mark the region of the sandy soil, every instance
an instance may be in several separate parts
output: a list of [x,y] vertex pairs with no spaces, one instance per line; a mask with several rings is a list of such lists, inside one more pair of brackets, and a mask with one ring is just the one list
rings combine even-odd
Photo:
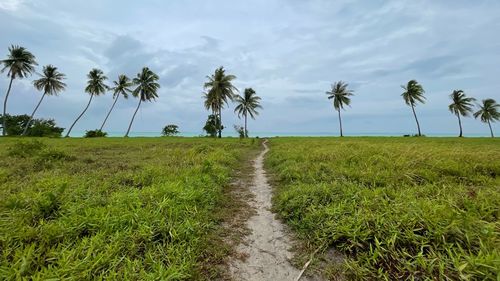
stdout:
[[[245,238],[243,243],[238,246],[237,251],[246,259],[240,259],[234,260],[230,267],[230,270],[234,280],[247,280],[264,281],[273,280],[277,281],[286,280],[295,280],[300,273],[300,270],[291,265],[289,261],[293,255],[289,250],[291,247],[291,239],[287,234],[282,223],[276,219],[274,214],[270,211],[272,192],[271,187],[268,183],[267,177],[263,166],[264,156],[270,150],[264,141],[264,149],[254,161],[253,165],[255,172],[252,184],[249,189],[254,194],[254,199],[250,202],[250,206],[256,210],[255,214],[247,221],[247,227],[251,233]],[[305,275],[299,280],[309,280]]]

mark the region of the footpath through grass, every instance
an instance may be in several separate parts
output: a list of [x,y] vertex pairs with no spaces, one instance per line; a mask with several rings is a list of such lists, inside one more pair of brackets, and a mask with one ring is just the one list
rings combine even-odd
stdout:
[[239,160],[244,158],[251,151],[259,148],[257,141],[230,139],[137,138],[125,139],[0,139],[0,280],[34,279],[39,280],[72,278],[76,280],[105,279],[130,280],[162,280],[211,279],[218,272],[210,272],[209,259],[224,247],[213,247],[212,235],[218,228],[218,209],[225,198],[223,187],[228,184],[232,171],[240,165]]
[[349,279],[376,279],[399,280],[409,279],[458,280],[500,280],[500,153],[500,139],[366,138],[277,138],[270,141],[271,150],[266,163],[278,186],[275,199],[275,209],[298,232],[300,237],[315,247],[325,245],[337,249],[347,257],[345,263],[340,267],[332,264],[325,272],[331,279],[341,271]]

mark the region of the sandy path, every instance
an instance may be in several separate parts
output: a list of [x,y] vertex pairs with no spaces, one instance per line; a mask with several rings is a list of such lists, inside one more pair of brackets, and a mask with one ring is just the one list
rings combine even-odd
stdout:
[[[250,202],[250,206],[255,209],[256,213],[247,221],[247,226],[251,233],[245,239],[245,243],[239,245],[237,251],[247,258],[244,260],[235,260],[230,268],[232,276],[236,280],[247,280],[264,281],[273,280],[277,281],[286,280],[294,280],[299,275],[300,271],[291,265],[289,261],[292,257],[292,253],[288,252],[291,245],[290,237],[287,235],[281,222],[276,219],[274,215],[270,210],[272,193],[271,187],[268,183],[267,177],[263,167],[264,157],[269,150],[265,142],[263,143],[264,149],[254,161],[253,165],[255,172],[252,184],[249,189],[253,194],[255,198]],[[304,275],[300,280],[308,280]]]

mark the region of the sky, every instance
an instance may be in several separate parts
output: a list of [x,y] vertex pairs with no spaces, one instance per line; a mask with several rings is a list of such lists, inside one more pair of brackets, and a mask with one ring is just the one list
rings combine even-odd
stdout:
[[[247,1],[213,0],[132,1],[74,0],[0,0],[0,59],[6,57],[11,44],[24,46],[35,55],[39,64],[36,71],[41,72],[43,65],[53,64],[66,74],[67,89],[57,97],[48,97],[37,112],[36,117],[54,118],[59,126],[68,128],[87,103],[89,95],[84,92],[87,73],[93,68],[101,68],[109,78],[110,86],[120,73],[133,77],[146,65],[160,76],[159,98],[153,103],[143,103],[132,128],[136,132],[158,132],[167,124],[177,124],[182,132],[201,133],[208,114],[203,105],[203,84],[218,66],[224,66],[227,72],[238,77],[233,83],[240,91],[251,86],[262,99],[263,109],[257,119],[249,121],[249,132],[302,133],[324,132],[338,134],[338,117],[326,93],[334,81],[346,81],[354,92],[351,105],[343,113],[344,134],[416,134],[416,127],[411,110],[401,98],[401,86],[412,79],[418,80],[426,90],[427,103],[416,107],[423,134],[458,134],[458,120],[448,111],[449,95],[456,88],[479,100],[489,98],[500,99],[500,0],[412,0],[336,0],[263,0]],[[12,114],[31,113],[41,94],[31,86],[37,74],[29,78],[15,81],[8,103],[8,112]],[[112,103],[112,96],[111,92],[95,98],[86,114],[73,129],[78,132],[99,128]],[[120,132],[125,131],[138,101],[132,98],[119,101],[106,126],[105,131]],[[488,134],[488,125],[467,117],[463,123],[465,135]],[[233,125],[243,123],[233,112],[235,105],[231,103],[221,114],[228,133],[234,133]],[[0,77],[0,97],[3,101],[9,80],[4,72]],[[493,124],[495,132],[500,135],[500,124]]]

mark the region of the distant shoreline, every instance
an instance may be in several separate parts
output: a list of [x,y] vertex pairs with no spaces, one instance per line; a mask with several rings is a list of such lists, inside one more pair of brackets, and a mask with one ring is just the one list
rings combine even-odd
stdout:
[[[255,133],[250,133],[249,137],[261,137],[259,138],[268,137],[338,137],[339,133],[317,132],[257,132]],[[407,135],[413,136],[413,133],[346,133],[344,137],[403,137]],[[129,137],[162,137],[161,133],[157,132],[130,132]],[[430,137],[457,137],[457,133],[424,133],[425,136]],[[200,132],[181,132],[177,137],[204,137],[205,135]],[[490,137],[487,132],[482,134],[466,134],[463,138],[475,138]],[[123,137],[126,132],[107,132],[109,137]],[[223,131],[222,137],[238,137],[237,132],[224,133]],[[76,131],[70,135],[72,137],[82,137],[86,132]]]

